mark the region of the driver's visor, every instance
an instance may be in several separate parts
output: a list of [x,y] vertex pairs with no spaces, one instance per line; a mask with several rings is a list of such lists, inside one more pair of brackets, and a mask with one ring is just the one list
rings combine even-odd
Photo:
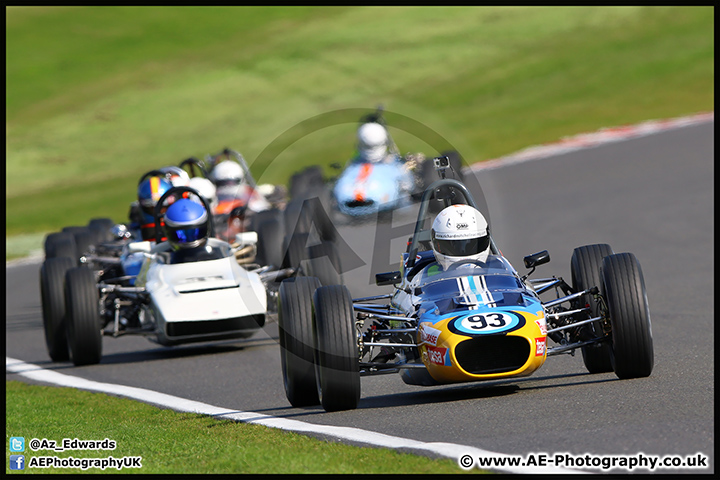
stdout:
[[192,228],[180,229],[168,232],[168,236],[178,243],[188,243],[196,241],[205,238],[207,234],[207,227],[205,226]]
[[489,246],[490,239],[489,236],[476,237],[467,239],[436,239],[433,231],[433,242],[434,248],[438,253],[449,256],[468,256],[478,254],[486,250]]

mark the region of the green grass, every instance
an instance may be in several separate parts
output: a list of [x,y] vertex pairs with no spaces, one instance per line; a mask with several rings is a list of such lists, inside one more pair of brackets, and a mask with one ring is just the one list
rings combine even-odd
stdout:
[[[318,473],[431,474],[466,473],[452,459],[434,459],[382,449],[363,448],[323,441],[290,432],[194,414],[176,412],[117,397],[72,389],[31,385],[15,381],[6,381],[6,442],[13,436],[25,437],[27,444],[32,438],[54,440],[59,443],[65,438],[84,440],[115,440],[116,450],[69,451],[65,452],[43,451],[33,452],[26,446],[26,463],[33,456],[49,456],[83,458],[142,457],[142,468],[138,470],[88,469],[85,473],[220,474],[271,474]],[[26,473],[81,473],[82,470],[54,468],[49,470],[25,469]],[[18,474],[6,464],[6,473]]]
[[[7,235],[46,232],[101,216],[124,221],[139,176],[148,170],[230,147],[240,151],[251,163],[276,139],[298,123],[328,112],[352,108],[372,109],[379,103],[434,130],[462,152],[468,162],[477,162],[513,152],[527,146],[602,127],[714,110],[714,7],[54,7],[7,7],[6,12],[6,167]],[[283,183],[302,165],[344,162],[353,151],[355,124],[341,123],[311,133],[270,158],[260,182]],[[392,129],[401,150],[435,154],[422,137]]]

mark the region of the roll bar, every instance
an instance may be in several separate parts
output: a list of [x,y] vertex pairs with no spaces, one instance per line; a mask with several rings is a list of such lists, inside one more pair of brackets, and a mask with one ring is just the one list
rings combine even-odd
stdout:
[[[477,205],[466,186],[456,179],[443,178],[436,181],[426,188],[422,196],[415,228],[409,248],[409,254],[407,267],[411,268],[415,263],[416,256],[419,248],[418,239],[423,231],[423,226],[429,206],[429,202],[435,191],[439,188],[445,186],[452,187],[462,194],[466,204],[478,209]],[[491,253],[497,255],[499,251],[490,235],[490,249]],[[446,199],[446,206],[450,206],[449,199]]]

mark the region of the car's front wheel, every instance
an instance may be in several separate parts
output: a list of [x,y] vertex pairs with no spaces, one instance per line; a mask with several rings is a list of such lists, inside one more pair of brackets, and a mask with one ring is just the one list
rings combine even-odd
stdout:
[[314,361],[314,341],[312,327],[312,299],[314,291],[321,285],[318,279],[313,277],[293,277],[282,281],[278,294],[278,320],[281,360],[283,375],[284,386],[287,398],[294,407],[314,406],[320,403],[317,391]]
[[76,267],[67,271],[65,279],[65,294],[67,329],[67,335],[70,357],[76,366],[99,363],[102,355],[102,335],[99,314],[99,297],[93,271],[85,267]]
[[632,253],[621,253],[605,257],[602,266],[603,280],[612,330],[612,350],[613,368],[617,376],[622,379],[646,377],[651,374],[654,364],[654,354],[650,315],[644,279],[639,262]]
[[50,358],[56,362],[69,360],[69,353],[66,333],[65,310],[64,283],[66,272],[75,266],[72,259],[67,257],[50,257],[43,262],[40,272],[40,283],[43,323],[46,345]]
[[353,313],[352,297],[344,285],[332,285],[318,288],[315,292],[313,299],[314,310],[315,360],[318,396],[323,407],[327,412],[356,409],[360,398],[360,382],[358,345]]

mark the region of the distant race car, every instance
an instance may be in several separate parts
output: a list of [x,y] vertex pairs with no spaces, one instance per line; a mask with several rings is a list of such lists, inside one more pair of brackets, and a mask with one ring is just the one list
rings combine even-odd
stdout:
[[[70,358],[75,365],[93,364],[101,361],[103,335],[115,337],[131,334],[147,336],[156,342],[167,346],[213,340],[249,337],[261,329],[265,322],[269,298],[275,298],[270,287],[275,281],[299,273],[294,269],[274,270],[241,260],[245,257],[255,257],[257,232],[237,233],[235,247],[224,241],[213,237],[211,231],[205,247],[197,251],[173,252],[169,242],[134,241],[119,225],[112,228],[119,240],[91,245],[79,254],[75,252],[65,255],[59,251],[45,259],[40,272],[43,318],[47,347],[52,361],[64,361]],[[168,197],[189,194],[201,200],[207,210],[210,206],[196,191],[188,187],[173,187],[160,198],[155,209],[156,238],[161,238],[161,210]],[[138,256],[141,262],[138,275],[128,275],[127,270],[137,270]]]
[[[404,156],[400,154],[397,146],[391,137],[382,115],[382,109],[361,118],[357,136],[357,152],[343,167],[336,162],[332,167],[340,171],[334,179],[324,179],[320,167],[312,166],[298,172],[290,178],[290,195],[293,202],[301,202],[306,198],[317,197],[327,211],[337,211],[349,219],[370,218],[378,215],[382,216],[390,211],[409,205],[420,196],[426,187],[436,179],[433,163],[420,153],[410,153]],[[456,178],[463,181],[462,160],[457,152],[449,151],[442,153],[451,159],[451,167]]]
[[[650,376],[654,360],[649,308],[640,264],[632,253],[615,254],[607,244],[585,245],[574,250],[571,263],[572,286],[559,277],[527,280],[537,266],[550,261],[547,250],[523,258],[530,273],[520,276],[490,239],[487,261],[460,261],[432,276],[420,274],[437,260],[429,244],[432,232],[424,226],[431,198],[452,187],[472,207],[478,208],[466,187],[458,180],[440,178],[424,191],[414,233],[403,256],[402,271],[376,274],[377,285],[395,285],[391,292],[384,295],[353,299],[345,285],[320,286],[318,280],[309,277],[284,279],[279,290],[278,305],[283,378],[288,401],[295,407],[321,404],[326,411],[353,409],[359,404],[361,376],[399,372],[405,382],[412,385],[434,385],[528,376],[541,367],[549,356],[582,350],[585,367],[592,373],[613,371],[620,379]],[[555,299],[540,300],[540,294],[556,291]],[[448,160],[440,158],[435,160],[440,166]],[[440,199],[450,206],[450,198]]]
[[[282,263],[282,242],[285,235],[283,213],[286,201],[286,189],[282,186],[266,184],[257,185],[243,156],[235,150],[226,148],[219,153],[206,156],[205,161],[192,157],[181,162],[180,166],[189,170],[192,182],[202,179],[213,184],[210,194],[216,237],[232,243],[236,234],[246,231],[254,231],[258,233],[258,263],[280,267]],[[213,177],[213,168],[222,162],[235,167],[240,176],[237,184]]]

